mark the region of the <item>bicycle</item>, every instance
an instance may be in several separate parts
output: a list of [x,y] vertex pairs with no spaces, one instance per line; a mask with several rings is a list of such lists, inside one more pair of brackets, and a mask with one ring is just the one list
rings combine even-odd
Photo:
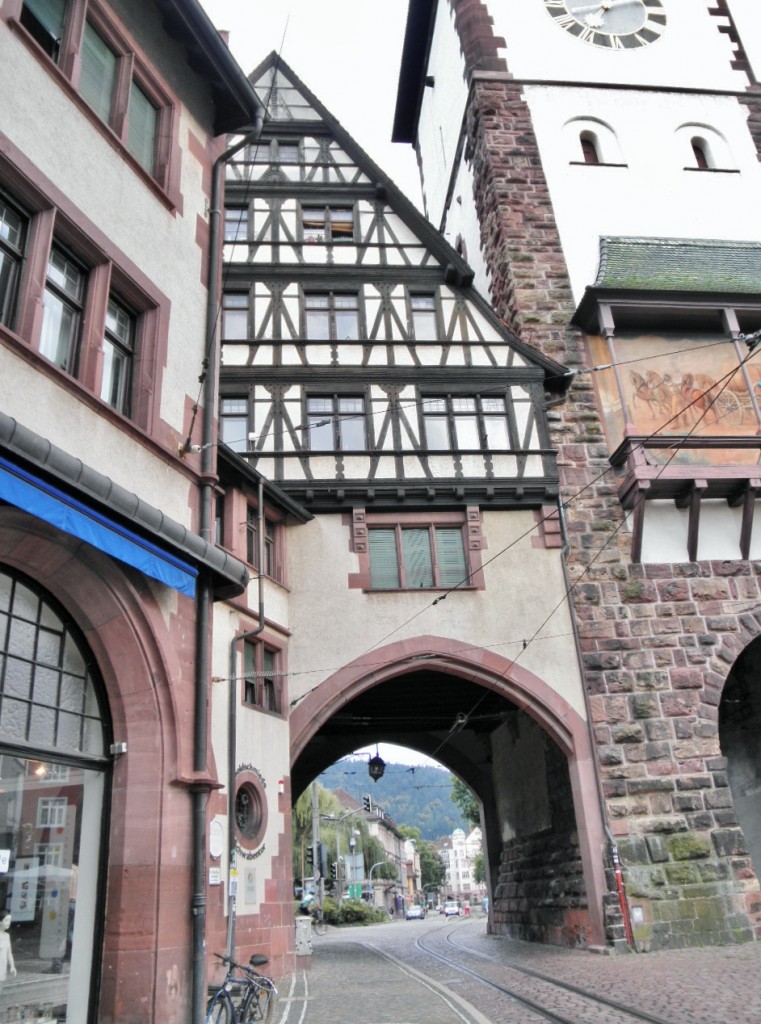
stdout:
[[318,907],[313,910],[311,914],[312,918],[312,926],[316,935],[321,936],[325,935],[327,932],[327,923],[325,922],[322,908]]
[[209,986],[211,997],[207,1005],[206,1024],[249,1024],[256,1021],[269,1021],[274,1011],[274,997],[278,994],[274,982],[254,969],[268,963],[268,958],[262,954],[255,954],[250,958],[249,965],[243,965],[222,954],[213,954],[228,967],[224,981],[219,985]]

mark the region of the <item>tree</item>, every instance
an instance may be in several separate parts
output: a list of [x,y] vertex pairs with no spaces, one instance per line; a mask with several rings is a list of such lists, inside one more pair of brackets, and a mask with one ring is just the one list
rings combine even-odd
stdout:
[[424,890],[443,888],[446,877],[446,867],[432,843],[423,840],[418,843],[418,848],[421,870],[421,885]]
[[477,799],[471,790],[458,777],[453,777],[453,783],[452,792],[450,798],[460,809],[469,825],[476,827],[480,826],[480,805]]
[[484,857],[483,853],[478,853],[474,859],[473,875],[475,884],[479,884],[484,883],[486,879]]

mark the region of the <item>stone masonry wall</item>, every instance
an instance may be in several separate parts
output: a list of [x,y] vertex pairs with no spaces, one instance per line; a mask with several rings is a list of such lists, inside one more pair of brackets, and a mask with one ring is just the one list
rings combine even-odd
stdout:
[[546,767],[552,827],[528,836],[524,835],[504,844],[501,855],[498,882],[493,895],[493,929],[497,932],[514,938],[560,945],[585,947],[587,943],[587,905],[578,840],[575,825],[568,767],[564,755],[551,743],[546,748]]
[[[574,586],[571,598],[580,637],[608,821],[617,837],[639,945],[650,948],[742,940],[761,935],[761,899],[734,811],[718,740],[718,707],[725,678],[739,652],[761,630],[761,617],[744,609],[759,608],[759,565],[739,562],[633,566],[590,375],[583,372],[587,357],[584,337],[568,326],[574,310],[558,233],[527,106],[520,98],[520,86],[506,79],[473,81],[467,124],[467,151],[474,174],[474,201],[481,224],[483,249],[492,273],[492,303],[520,338],[578,372],[565,403],[551,413],[551,429],[558,456],[570,548],[567,561]],[[612,942],[621,936],[618,923],[611,912],[607,934]],[[610,898],[605,909],[613,912],[618,900]]]

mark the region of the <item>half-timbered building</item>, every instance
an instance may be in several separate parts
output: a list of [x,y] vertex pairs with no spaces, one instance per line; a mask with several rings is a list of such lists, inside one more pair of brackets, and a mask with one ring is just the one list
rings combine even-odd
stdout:
[[[548,407],[563,395],[569,377],[563,366],[517,339],[473,288],[471,268],[370,159],[286,64],[271,54],[250,77],[267,114],[261,136],[241,147],[226,169],[225,256],[221,303],[220,436],[233,453],[312,518],[271,523],[272,562],[266,569],[268,591],[259,620],[278,633],[269,669],[250,655],[232,670],[244,705],[247,685],[276,669],[281,713],[289,715],[289,737],[262,740],[265,709],[243,707],[236,723],[236,778],[266,757],[277,759],[292,798],[338,757],[377,739],[400,743],[432,754],[476,788],[484,804],[485,843],[494,887],[509,843],[513,874],[551,853],[557,867],[554,897],[544,899],[544,914],[525,913],[515,928],[526,937],[590,944],[603,942],[604,838],[590,750],[588,716],[566,601],[556,458],[547,428]],[[225,728],[215,731],[221,751]],[[537,613],[549,624],[536,629]],[[224,495],[234,501],[234,482]]]

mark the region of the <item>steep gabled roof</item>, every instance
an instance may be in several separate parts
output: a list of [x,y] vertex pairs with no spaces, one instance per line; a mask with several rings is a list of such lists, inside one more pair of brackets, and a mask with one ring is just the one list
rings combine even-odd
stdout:
[[275,135],[282,129],[328,133],[362,172],[366,180],[373,184],[376,192],[429,252],[440,268],[442,282],[461,288],[469,301],[490,321],[493,328],[529,363],[544,371],[547,389],[562,392],[570,380],[565,367],[519,340],[496,315],[488,302],[472,286],[474,273],[468,264],[374,161],[277,53],[273,51],[248,76],[266,110],[264,133]]

